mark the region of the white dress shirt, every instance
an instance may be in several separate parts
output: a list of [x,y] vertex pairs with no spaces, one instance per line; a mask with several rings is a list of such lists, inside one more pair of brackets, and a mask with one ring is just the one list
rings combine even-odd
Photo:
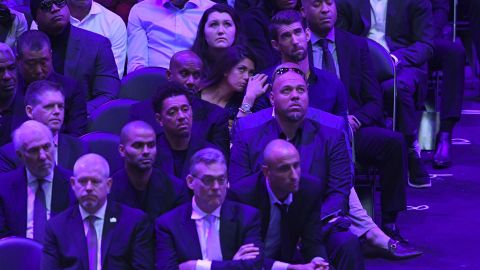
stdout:
[[373,40],[380,44],[388,51],[390,51],[385,38],[386,28],[386,22],[387,10],[388,0],[370,0],[371,10],[371,27],[368,34],[368,38]]
[[[92,2],[92,6],[89,12],[81,21],[70,15],[70,22],[73,26],[96,33],[105,37],[110,41],[112,50],[119,75],[119,78],[122,78],[124,72],[127,49],[127,33],[124,21],[116,14],[96,2]],[[39,29],[34,20],[32,23],[31,29]]]
[[[27,222],[26,237],[33,239],[34,223],[34,207],[35,197],[38,186],[37,178],[30,173],[28,169],[26,169],[27,183]],[[53,174],[53,166],[50,174],[43,178],[45,180],[42,185],[43,190],[45,195],[45,199],[47,216],[47,221],[50,217],[51,209],[52,194]]]
[[[312,45],[313,57],[314,67],[320,69],[322,69],[323,54],[323,50],[321,46],[317,42],[322,38],[318,36],[314,33],[312,31],[311,36],[311,41]],[[335,36],[334,28],[332,28],[332,29],[325,38],[330,41],[328,44],[328,49],[332,55],[335,64],[336,74],[339,79],[340,77],[339,67],[337,53],[336,49]]]
[[[94,214],[93,215],[98,218],[94,221],[94,225],[97,237],[97,270],[101,270],[101,242],[102,238],[103,228],[105,217],[105,213],[107,205],[107,201],[105,201],[105,202],[101,208]],[[86,237],[88,232],[89,226],[89,222],[87,219],[91,214],[87,213],[79,204],[79,209],[83,223],[85,236]]]
[[[215,222],[215,230],[212,232],[218,234],[220,233],[220,214],[221,206],[216,209],[210,214],[203,212],[198,206],[195,201],[195,196],[192,200],[192,210],[191,219],[195,220],[197,231],[198,236],[201,249],[202,257],[203,260],[197,260],[196,270],[210,270],[212,261],[206,260],[207,254],[207,240],[209,224],[207,220],[207,216],[212,215],[216,217]],[[217,247],[220,247],[220,243],[218,243]],[[217,239],[221,239],[218,236]]]
[[191,0],[185,3],[184,7],[180,9],[167,0],[145,0],[134,5],[130,12],[128,22],[128,49],[127,53],[128,57],[128,73],[140,68],[153,66],[158,67],[168,68],[170,60],[174,53],[183,50],[190,49],[195,39],[199,22],[205,10],[214,5],[215,3],[209,0]]
[[[270,204],[270,216],[268,228],[267,233],[265,240],[265,249],[266,251],[272,248],[276,249],[281,247],[280,239],[281,231],[281,212],[279,208],[275,205],[276,203],[283,204],[287,204],[289,207],[293,200],[293,196],[291,192],[284,202],[279,201],[271,189],[270,185],[267,179],[266,183]],[[286,270],[290,264],[279,261],[275,261],[272,266],[272,270]]]

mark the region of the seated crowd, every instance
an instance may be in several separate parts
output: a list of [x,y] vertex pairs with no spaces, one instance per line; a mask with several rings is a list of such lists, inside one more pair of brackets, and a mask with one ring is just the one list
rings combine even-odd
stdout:
[[[407,208],[406,188],[430,188],[431,180],[422,160],[418,141],[419,113],[424,106],[429,69],[442,70],[444,78],[440,125],[433,165],[443,169],[451,164],[450,144],[453,128],[460,119],[464,79],[465,52],[462,46],[445,38],[443,34],[449,11],[449,0],[392,0],[388,1],[346,0],[260,0],[256,1],[164,0],[122,1],[30,0],[28,18],[34,18],[29,31],[24,14],[14,10],[15,5],[0,4],[0,10],[8,20],[0,24],[0,239],[12,236],[31,238],[43,244],[42,269],[257,269],[365,269],[364,255],[400,259],[412,258],[423,253],[401,235],[397,221],[398,215]],[[121,123],[116,143],[109,153],[121,160],[121,165],[101,154],[84,139],[96,114],[107,103],[118,98],[122,82],[135,75],[140,76],[146,67],[156,67],[165,80],[148,99],[135,101],[128,109],[129,120]],[[378,176],[381,192],[379,225],[368,215],[355,191],[357,175],[373,170]],[[375,49],[390,54],[396,65],[396,77],[379,78]],[[140,85],[135,91],[144,91]]]

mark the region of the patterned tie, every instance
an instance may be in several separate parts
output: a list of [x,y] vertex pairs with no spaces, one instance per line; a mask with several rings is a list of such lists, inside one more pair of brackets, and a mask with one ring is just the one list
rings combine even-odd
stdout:
[[220,243],[219,234],[216,230],[215,223],[216,217],[212,215],[207,215],[206,219],[208,226],[207,236],[206,259],[213,261],[216,260],[221,262],[222,258]]
[[43,179],[37,179],[37,189],[35,194],[34,205],[34,213],[33,217],[34,225],[33,231],[34,239],[40,242],[43,242],[45,230],[45,226],[47,219],[47,215],[46,200],[44,191],[42,185],[46,181]]
[[286,256],[288,256],[286,249],[288,245],[287,241],[288,241],[289,230],[288,229],[288,220],[287,216],[288,212],[288,204],[275,203],[275,206],[279,209],[281,213],[280,232],[280,248],[279,252],[277,256],[278,259],[282,258],[286,258]]
[[94,223],[97,218],[97,217],[91,215],[86,218],[88,223],[87,242],[88,251],[89,265],[89,270],[96,270],[97,268],[97,249],[98,251],[97,234],[95,228]]
[[326,39],[321,39],[317,42],[321,47],[323,52],[322,57],[322,68],[323,70],[331,72],[336,75],[336,69],[335,64],[332,53],[330,51],[328,47],[329,41]]

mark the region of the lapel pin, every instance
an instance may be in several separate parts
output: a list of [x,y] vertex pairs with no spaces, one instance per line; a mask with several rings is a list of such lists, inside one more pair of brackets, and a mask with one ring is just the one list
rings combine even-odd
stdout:
[[109,221],[111,222],[109,223],[116,223],[117,221],[118,220],[114,217],[111,217]]

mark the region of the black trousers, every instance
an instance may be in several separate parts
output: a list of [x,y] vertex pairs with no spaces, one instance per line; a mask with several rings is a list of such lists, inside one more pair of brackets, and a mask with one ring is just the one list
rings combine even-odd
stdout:
[[462,45],[448,40],[440,39],[434,39],[434,57],[430,60],[429,65],[433,70],[441,70],[443,74],[443,84],[441,98],[441,104],[440,115],[442,120],[447,119],[458,121],[461,115],[464,88],[465,66],[465,50]]
[[354,138],[354,144],[356,157],[356,161],[363,166],[373,166],[379,169],[380,179],[382,188],[381,203],[383,213],[392,212],[399,212],[406,209],[406,189],[407,171],[408,169],[406,144],[403,135],[384,128],[374,127],[364,127],[356,131]]
[[365,270],[364,258],[361,249],[359,239],[348,230],[348,227],[340,226],[336,224],[326,224],[322,229],[330,231],[325,234],[325,246],[329,260],[336,270]]
[[476,49],[478,61],[480,62],[480,1],[476,0],[471,0],[470,3],[470,15],[469,13],[470,21],[470,27],[472,39]]

